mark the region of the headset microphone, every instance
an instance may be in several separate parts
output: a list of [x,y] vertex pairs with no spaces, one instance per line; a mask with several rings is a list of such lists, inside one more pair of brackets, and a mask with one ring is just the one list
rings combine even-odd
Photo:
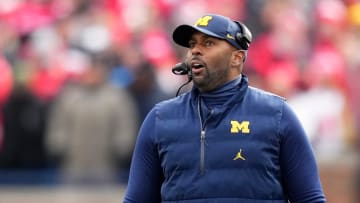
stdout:
[[179,93],[181,89],[181,88],[190,83],[192,79],[192,75],[190,66],[187,63],[183,62],[181,63],[177,63],[172,69],[173,74],[178,75],[187,75],[188,77],[188,81],[179,87],[178,91],[177,91],[176,95],[177,97]]
[[172,68],[172,72],[176,75],[185,75],[189,73],[190,72],[190,68],[189,67],[186,63],[182,62],[183,63],[178,63]]

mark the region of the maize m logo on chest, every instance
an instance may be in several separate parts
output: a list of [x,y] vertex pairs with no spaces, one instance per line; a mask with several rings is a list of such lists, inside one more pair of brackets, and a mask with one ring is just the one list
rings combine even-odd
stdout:
[[232,120],[230,121],[231,125],[231,129],[230,132],[233,133],[240,133],[240,132],[245,134],[249,134],[250,132],[250,122],[248,121],[240,121]]

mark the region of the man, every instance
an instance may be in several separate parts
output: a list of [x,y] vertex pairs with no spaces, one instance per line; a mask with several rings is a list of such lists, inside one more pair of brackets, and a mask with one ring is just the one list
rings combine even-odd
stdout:
[[271,203],[300,202],[312,203],[326,202],[322,189],[313,152],[305,134],[297,118],[283,99],[277,96],[249,86],[247,77],[241,73],[251,39],[251,33],[244,25],[219,15],[206,15],[199,19],[194,26],[181,25],[174,30],[173,38],[176,43],[188,48],[186,63],[189,64],[194,86],[191,91],[173,99],[157,104],[147,116],[140,130],[132,160],[129,180],[124,202],[168,203],[173,202],[191,202],[252,203],[267,202]]
[[62,181],[67,184],[110,184],[115,182],[120,175],[128,170],[137,130],[138,112],[130,95],[127,89],[117,87],[109,82],[108,77],[110,69],[114,66],[113,61],[116,59],[112,52],[104,51],[93,55],[89,55],[89,65],[84,71],[79,80],[72,83],[65,87],[50,109],[49,122],[47,128],[46,144],[48,151],[52,158],[59,161],[61,169]]

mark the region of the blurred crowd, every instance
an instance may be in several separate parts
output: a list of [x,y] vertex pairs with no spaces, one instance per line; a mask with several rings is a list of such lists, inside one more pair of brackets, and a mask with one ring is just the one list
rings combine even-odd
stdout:
[[360,56],[360,2],[356,0],[272,0],[131,0],[0,0],[0,7],[0,117],[0,170],[40,170],[52,168],[59,169],[67,182],[109,182],[122,171],[127,171],[138,128],[147,113],[155,103],[165,99],[175,97],[176,89],[188,79],[171,74],[171,66],[184,59],[185,50],[172,43],[171,34],[175,26],[181,23],[192,23],[204,13],[218,13],[246,23],[254,35],[245,66],[245,73],[249,76],[251,85],[265,89],[285,97],[294,108],[306,130],[319,160],[325,162],[343,158],[345,154],[357,151],[359,142],[360,110]]

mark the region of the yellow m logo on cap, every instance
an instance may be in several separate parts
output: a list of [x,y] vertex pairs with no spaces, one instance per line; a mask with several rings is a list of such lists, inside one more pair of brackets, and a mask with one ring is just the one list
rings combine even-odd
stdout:
[[209,21],[212,19],[212,16],[204,16],[200,18],[200,20],[199,18],[195,24],[195,26],[208,26]]
[[250,134],[250,127],[249,129],[250,122],[248,121],[240,121],[242,122],[231,120],[231,133],[239,133],[239,132],[248,134],[249,132]]

